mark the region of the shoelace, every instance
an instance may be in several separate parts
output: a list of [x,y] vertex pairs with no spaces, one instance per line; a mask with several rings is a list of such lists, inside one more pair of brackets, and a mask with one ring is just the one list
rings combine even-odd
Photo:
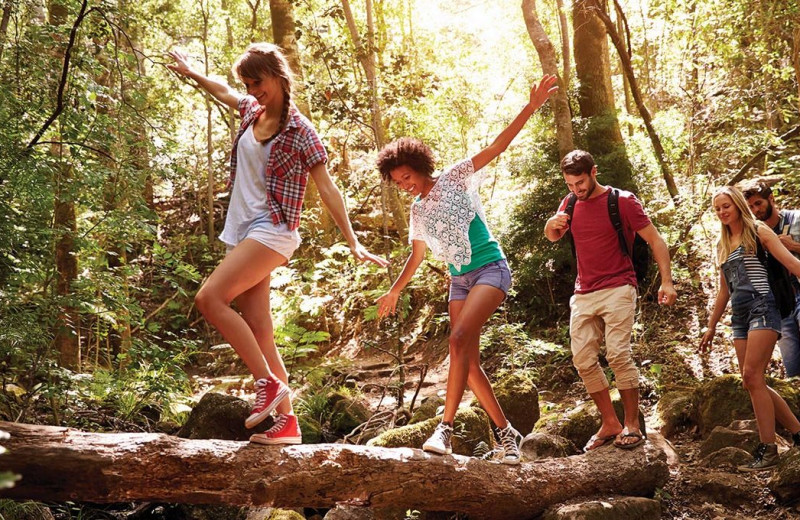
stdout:
[[515,433],[510,426],[504,429],[498,431],[499,436],[504,449],[508,452],[516,452],[518,448],[517,446],[515,437],[516,437]]
[[288,420],[288,416],[284,414],[279,414],[275,421],[274,425],[268,430],[263,434],[266,436],[273,436],[282,430]]
[[265,382],[264,386],[260,386],[257,384],[256,396],[254,408],[258,409],[266,404],[267,396],[267,390],[268,382]]
[[445,443],[448,443],[452,434],[452,427],[447,426],[442,423],[437,427],[436,432],[441,440]]
[[767,446],[766,444],[760,443],[756,448],[753,454],[754,458],[756,462],[760,462],[763,459],[766,452]]

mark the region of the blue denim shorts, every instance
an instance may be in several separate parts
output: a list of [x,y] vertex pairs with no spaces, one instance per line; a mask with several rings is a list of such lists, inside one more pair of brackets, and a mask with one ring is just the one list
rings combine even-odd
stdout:
[[743,298],[734,297],[732,304],[732,312],[731,323],[734,339],[746,339],[749,331],[760,330],[772,330],[780,334],[782,320],[774,298],[772,294],[762,295],[749,293]]
[[505,259],[501,259],[464,274],[451,277],[449,297],[449,301],[460,300],[465,300],[468,294],[473,287],[477,285],[488,285],[499,289],[506,295],[511,285],[511,271]]

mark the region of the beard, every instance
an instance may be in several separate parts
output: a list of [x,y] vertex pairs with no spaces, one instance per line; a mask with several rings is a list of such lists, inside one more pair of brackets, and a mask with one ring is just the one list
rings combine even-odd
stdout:
[[774,209],[772,204],[770,203],[772,202],[767,201],[767,206],[764,212],[764,216],[759,220],[765,221],[770,219],[773,214]]
[[591,183],[588,187],[585,194],[586,195],[578,196],[578,199],[584,201],[589,199],[595,190],[598,184],[596,180],[597,179],[590,178]]

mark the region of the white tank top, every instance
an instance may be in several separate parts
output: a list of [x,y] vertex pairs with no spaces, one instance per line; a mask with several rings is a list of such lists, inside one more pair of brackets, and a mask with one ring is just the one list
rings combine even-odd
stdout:
[[235,246],[246,237],[248,230],[260,223],[271,223],[266,200],[266,183],[265,172],[274,140],[265,145],[255,140],[252,124],[240,138],[237,151],[237,169],[224,228],[219,238],[228,245]]

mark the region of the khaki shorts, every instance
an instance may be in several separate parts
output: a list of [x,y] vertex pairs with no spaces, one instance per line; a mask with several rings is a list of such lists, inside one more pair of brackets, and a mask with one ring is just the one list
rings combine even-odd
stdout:
[[639,372],[633,360],[630,340],[634,319],[637,294],[636,289],[632,284],[583,294],[574,294],[570,301],[571,314],[570,323],[571,348],[573,356],[573,362],[589,393],[594,393],[608,388],[609,383],[599,362],[599,357],[601,350],[601,340],[605,339],[606,358],[616,378],[617,388],[621,390],[638,388]]

